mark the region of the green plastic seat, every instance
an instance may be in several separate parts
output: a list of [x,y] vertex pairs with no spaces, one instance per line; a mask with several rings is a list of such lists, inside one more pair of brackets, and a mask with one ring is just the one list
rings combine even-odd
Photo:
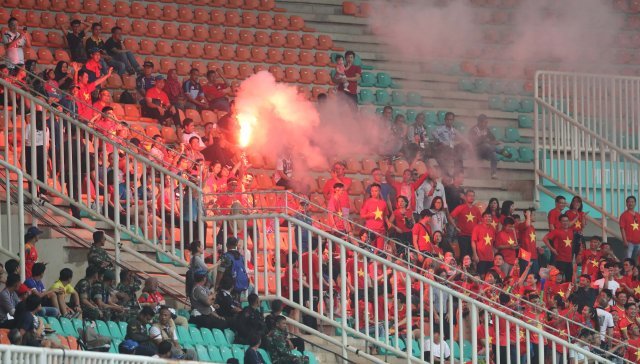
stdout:
[[222,358],[222,362],[227,362],[229,358],[230,359],[233,358],[233,355],[231,347],[227,346],[221,346],[223,347],[219,347],[220,354]]
[[316,357],[314,353],[310,351],[306,351],[306,349],[303,353],[303,355],[308,357],[309,359],[309,364],[318,364],[317,358]]
[[65,317],[61,317],[59,320],[62,330],[65,336],[72,336],[76,338],[80,337],[79,336],[78,333],[71,320]]
[[489,129],[493,135],[494,135],[497,140],[501,140],[504,139],[505,133],[505,132],[504,128],[498,127],[490,127]]
[[511,97],[507,97],[506,99],[505,97],[504,105],[502,110],[508,112],[515,112],[519,110],[520,108],[520,101],[516,98]]
[[[138,240],[133,238],[130,234],[126,232],[122,232],[120,235],[121,240],[133,241],[131,242],[136,244],[140,243]],[[130,231],[140,236],[144,236],[144,234],[142,230],[138,227],[131,225],[129,229],[130,229]]]
[[182,326],[177,326],[176,329],[177,334],[178,338],[180,344],[194,344],[190,334],[189,329]]
[[201,336],[206,346],[216,345],[216,342],[214,337],[213,334],[210,329],[203,327],[200,330]]
[[375,86],[379,88],[386,88],[391,86],[393,82],[391,77],[388,73],[384,72],[378,72],[376,76],[376,81]]
[[106,323],[107,322],[105,322],[101,320],[97,320],[95,321],[96,325],[96,330],[98,333],[98,334],[109,337],[113,337]]
[[455,123],[454,121],[454,128],[459,132],[464,135],[467,131],[467,127],[464,123],[460,121],[456,121]]
[[533,120],[531,116],[531,115],[524,114],[520,114],[519,116],[518,114],[518,123],[520,128],[532,128],[533,126]]
[[525,163],[529,163],[533,161],[534,159],[534,152],[532,148],[530,147],[520,147],[518,150],[519,155],[518,162]]
[[195,350],[198,357],[198,361],[202,361],[209,362],[213,360],[210,357],[209,352],[205,346],[203,345],[195,345]]
[[190,317],[190,312],[188,310],[184,309],[178,309],[176,312],[177,315],[186,318],[188,320]]
[[519,153],[517,148],[510,146],[506,146],[505,148],[510,154],[511,152],[511,158],[506,158],[502,155],[501,154],[499,158],[503,161],[508,162],[513,162],[518,160],[519,158]]
[[372,87],[374,86],[376,82],[376,78],[374,74],[370,72],[366,71],[365,71],[361,73],[361,78],[359,82],[359,86],[364,87]]
[[332,54],[331,52],[330,58],[332,63],[336,63],[336,60],[338,56],[344,56],[343,54],[335,52],[333,52]]
[[[398,349],[402,351],[406,351],[406,346],[402,338],[398,338]],[[395,336],[390,335],[388,345],[394,347],[396,346],[396,340]],[[379,348],[379,353],[382,355],[388,354],[393,355],[391,351],[389,351],[382,347]],[[380,341],[384,342],[384,338]]]
[[80,333],[80,329],[81,331],[83,327],[83,323],[82,320],[78,318],[75,318],[71,320],[72,324],[79,336]]
[[523,81],[511,80],[513,81],[508,81],[505,85],[505,93],[511,95],[518,95],[523,91],[524,87],[524,83]]
[[200,345],[205,344],[204,340],[199,329],[194,327],[190,327],[189,330],[189,334],[194,345]]
[[212,329],[211,331],[214,337],[217,346],[226,346],[230,345],[227,338],[222,330],[218,329]]
[[408,109],[406,112],[406,122],[410,124],[414,123],[416,119],[417,113],[417,111],[413,109]]
[[412,339],[412,355],[417,358],[422,358],[423,354],[422,349],[421,351],[421,346],[417,339]]
[[228,328],[224,330],[225,337],[227,338],[227,341],[230,345],[234,343],[235,339],[235,332]]
[[519,130],[516,128],[506,128],[504,137],[502,140],[507,143],[514,143],[519,142],[521,138],[520,137]]
[[360,89],[358,96],[358,103],[361,105],[373,104],[376,100],[374,95],[372,91],[370,89],[366,89],[362,88],[364,89]]
[[390,104],[391,102],[391,97],[387,91],[385,90],[378,89],[375,93],[375,104],[378,105],[385,106]]
[[469,92],[475,92],[475,84],[474,80],[467,78],[464,78],[460,79],[459,84],[458,83],[459,90]]
[[232,346],[232,350],[233,356],[234,357],[240,361],[242,362],[244,359],[244,354],[246,350],[247,345],[241,345],[235,344]]
[[492,80],[490,83],[490,92],[494,94],[504,94],[506,89],[505,82],[501,80]]
[[402,92],[397,90],[393,90],[391,94],[391,105],[394,106],[402,106],[406,104],[406,95]]
[[474,85],[475,83],[475,92],[480,93],[485,93],[489,92],[490,87],[490,83],[487,80],[483,79],[476,79]]
[[261,348],[257,351],[261,354],[263,361],[264,359],[265,364],[272,364],[272,362],[269,355],[264,349]]
[[62,326],[57,318],[53,317],[49,317],[48,319],[48,323],[51,328],[52,329],[56,331],[56,333],[61,335],[64,334],[64,331]]
[[489,109],[496,110],[502,110],[504,107],[504,102],[502,97],[498,96],[490,96],[489,99]]
[[529,98],[525,98],[520,101],[520,103],[518,111],[524,113],[530,113],[534,112],[534,103],[533,99]]
[[220,352],[220,349],[216,346],[208,346],[208,353],[210,361],[217,363],[224,362],[223,358]]
[[120,331],[126,336],[128,325],[128,323],[124,321],[122,321],[118,323],[120,328]]
[[126,332],[122,333],[119,326],[117,322],[112,321],[108,321],[107,324],[109,330],[111,334],[111,337],[118,339],[124,339],[125,337]]
[[446,113],[449,111],[443,110],[439,110],[437,113],[437,124],[440,125],[444,125],[445,121],[445,119]]
[[466,362],[472,360],[473,348],[473,346],[471,342],[467,340],[464,340],[463,343],[462,351],[463,355],[463,362]]
[[392,116],[392,120],[396,120],[394,119],[399,115],[403,115],[404,117],[405,113],[404,110],[401,109],[396,107],[397,108],[393,108]]
[[429,140],[433,140],[433,134],[438,127],[439,127],[438,125],[428,124],[427,124],[426,128],[427,138],[428,136]]
[[425,123],[427,124],[436,125],[438,122],[438,118],[437,114],[433,111],[424,111],[425,115]]
[[261,301],[261,311],[264,313],[270,313],[271,311],[271,307],[270,302],[265,300],[266,301]]
[[421,106],[423,102],[422,100],[422,96],[418,93],[413,91],[407,93],[406,101],[406,105],[412,107]]
[[111,346],[109,350],[110,353],[119,353],[119,345],[121,344],[122,340],[118,339],[112,339],[111,344]]

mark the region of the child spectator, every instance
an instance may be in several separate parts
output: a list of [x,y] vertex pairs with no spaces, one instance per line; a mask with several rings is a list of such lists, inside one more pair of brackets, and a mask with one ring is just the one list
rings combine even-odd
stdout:
[[349,84],[349,82],[345,73],[344,57],[340,55],[336,56],[336,61],[335,74],[333,78],[333,82],[342,86],[343,90],[344,89],[348,88]]

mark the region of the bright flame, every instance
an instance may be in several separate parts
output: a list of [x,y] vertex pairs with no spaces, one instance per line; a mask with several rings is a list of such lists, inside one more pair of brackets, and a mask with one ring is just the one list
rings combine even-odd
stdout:
[[239,136],[239,141],[238,139],[239,144],[242,149],[246,148],[249,144],[253,133],[253,129],[257,122],[257,117],[254,115],[245,113],[237,114],[237,119],[240,127]]

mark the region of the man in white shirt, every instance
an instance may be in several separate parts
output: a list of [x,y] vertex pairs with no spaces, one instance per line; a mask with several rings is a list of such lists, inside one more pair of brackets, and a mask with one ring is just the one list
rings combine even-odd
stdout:
[[181,138],[182,143],[189,145],[192,137],[197,137],[199,141],[197,145],[198,147],[197,151],[203,150],[206,146],[202,140],[201,136],[195,131],[194,125],[194,121],[190,118],[186,118],[183,122],[183,126]]
[[280,186],[285,187],[291,186],[291,179],[293,175],[293,165],[291,153],[291,148],[286,148],[276,161],[276,168],[275,179],[276,185]]
[[6,55],[11,63],[10,68],[14,68],[16,66],[20,66],[24,65],[24,47],[31,47],[31,38],[25,26],[22,31],[18,31],[18,20],[12,16],[8,22],[9,29],[4,33],[2,38],[6,51]]
[[439,167],[431,165],[428,170],[428,177],[416,190],[416,206],[415,213],[419,214],[423,209],[429,209],[434,198],[440,196],[443,200],[445,210],[448,208],[446,201],[445,190],[440,178],[440,171]]
[[[602,272],[603,278],[596,280],[592,285],[593,288],[597,288],[600,292],[604,289],[609,289],[614,297],[616,293],[616,291],[620,288],[620,284],[614,279],[614,271],[616,263],[610,262],[605,264],[605,268]],[[610,305],[614,304],[615,301],[611,300],[607,303]]]
[[424,347],[423,360],[428,361],[430,360],[430,356],[433,355],[433,363],[442,363],[449,359],[451,352],[450,348],[447,342],[441,340],[439,330],[434,329],[433,338],[431,339],[425,338]]
[[606,337],[612,337],[613,333],[614,323],[612,314],[607,310],[610,301],[612,297],[610,290],[604,290],[600,292],[596,301],[596,311],[599,324],[600,332],[600,341],[604,341]]

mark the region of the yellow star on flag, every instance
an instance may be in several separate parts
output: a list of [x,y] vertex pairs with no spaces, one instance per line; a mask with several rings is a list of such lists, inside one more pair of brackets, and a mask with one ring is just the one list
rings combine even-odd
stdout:
[[493,337],[491,336],[489,336],[488,340],[490,345],[494,344],[493,343]]
[[640,226],[637,222],[635,222],[631,224],[632,230],[638,230]]
[[564,242],[566,247],[567,247],[571,246],[572,242],[572,240],[567,237],[565,240],[562,241]]
[[640,285],[639,285],[637,286],[636,286],[634,290],[634,294],[639,295],[640,295]]
[[423,237],[423,238],[425,241],[425,242],[429,243],[431,242],[430,237],[428,233],[424,233],[426,234]]
[[383,212],[383,211],[378,208],[380,207],[376,207],[376,210],[374,211],[375,219],[378,220],[382,220]]
[[491,245],[491,240],[492,240],[490,236],[487,233],[485,237],[484,236],[485,244],[487,245]]
[[638,362],[639,360],[640,362],[640,349],[638,349],[635,354]]
[[534,232],[531,232],[529,235],[531,241],[535,241],[536,240],[536,236]]
[[558,337],[559,336],[561,337],[566,335],[566,334],[565,330],[560,330],[559,333]]
[[494,229],[498,228],[497,227],[497,223],[496,221],[492,221],[492,222],[491,224]]
[[595,259],[594,259],[590,261],[593,267],[598,267],[598,261]]
[[474,220],[475,216],[470,212],[466,215],[465,216],[467,220],[467,222],[472,222]]
[[364,276],[364,272],[362,269],[357,271],[359,272],[357,273],[359,277],[363,277]]
[[515,242],[510,236],[509,239],[507,242],[509,245],[514,245],[515,243]]
[[579,220],[574,223],[576,224],[574,224],[577,229],[580,229],[582,226],[581,222]]
[[563,298],[565,297],[565,293],[563,291],[559,291],[558,294],[559,296]]

